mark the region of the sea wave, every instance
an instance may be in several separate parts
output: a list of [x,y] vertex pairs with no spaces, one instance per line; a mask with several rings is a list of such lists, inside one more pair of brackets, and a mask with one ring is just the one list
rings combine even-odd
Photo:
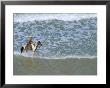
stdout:
[[83,56],[74,56],[76,55],[70,56],[64,56],[58,57],[52,56],[54,57],[50,56],[51,57],[47,56],[49,57],[43,57],[35,55],[33,55],[33,53],[31,51],[22,53],[22,55],[20,52],[16,52],[15,50],[14,55],[16,56],[20,56],[32,58],[45,59],[94,59],[98,57],[96,56],[91,56],[87,55]]
[[[41,20],[43,21],[38,20],[23,22],[14,22],[14,51],[20,52],[20,50],[21,46],[27,43],[28,39],[27,35],[28,36],[32,36],[33,37],[33,41],[41,41],[42,45],[41,47],[37,48],[36,53],[37,56],[44,57],[58,57],[75,56],[97,56],[97,17],[93,17],[89,18],[86,17],[86,18],[78,20],[76,20],[66,21],[57,19],[45,20]],[[31,53],[27,54],[29,55],[25,54],[23,55],[25,56],[33,56],[29,54]]]

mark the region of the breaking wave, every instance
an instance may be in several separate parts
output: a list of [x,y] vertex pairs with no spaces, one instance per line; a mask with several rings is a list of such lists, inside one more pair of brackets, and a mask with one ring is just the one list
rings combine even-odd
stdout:
[[85,56],[72,56],[58,57],[42,57],[35,55],[33,56],[32,52],[24,53],[22,53],[22,54],[18,52],[14,52],[15,57],[16,56],[20,56],[32,58],[39,59],[94,59],[98,57],[96,56],[87,56],[89,55]]
[[[63,20],[56,19],[42,20],[36,20],[24,22],[18,22],[14,21],[14,54],[17,55],[22,55],[19,53],[22,45],[26,44],[28,36],[32,36],[33,37],[33,41],[41,41],[41,42],[43,46],[37,49],[36,54],[37,57],[46,58],[67,58],[92,58],[97,56],[97,17],[92,17],[88,18],[83,18],[83,19],[67,21]],[[23,53],[23,56],[28,57],[32,57],[32,53]]]

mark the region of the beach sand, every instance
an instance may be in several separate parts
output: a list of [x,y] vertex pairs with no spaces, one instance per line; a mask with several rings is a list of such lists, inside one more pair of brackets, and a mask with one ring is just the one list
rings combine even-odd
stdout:
[[14,54],[13,63],[13,75],[97,75],[97,58],[91,59],[86,58],[78,59],[68,58],[70,59],[46,59],[34,58],[19,56],[15,56]]

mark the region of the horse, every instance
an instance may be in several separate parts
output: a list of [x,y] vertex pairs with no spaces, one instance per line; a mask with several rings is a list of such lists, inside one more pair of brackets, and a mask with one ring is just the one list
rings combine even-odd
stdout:
[[42,46],[42,44],[39,40],[38,42],[34,42],[31,44],[26,44],[21,47],[21,55],[25,50],[26,52],[30,50],[33,51],[33,55],[34,55],[36,50],[37,50],[38,47]]

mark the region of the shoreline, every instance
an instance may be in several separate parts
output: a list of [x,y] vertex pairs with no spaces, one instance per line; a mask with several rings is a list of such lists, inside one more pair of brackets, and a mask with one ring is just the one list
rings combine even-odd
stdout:
[[82,59],[73,58],[65,59],[48,59],[32,58],[20,56],[15,56],[14,54],[13,63],[13,75],[97,75],[97,58],[91,59],[86,58]]

